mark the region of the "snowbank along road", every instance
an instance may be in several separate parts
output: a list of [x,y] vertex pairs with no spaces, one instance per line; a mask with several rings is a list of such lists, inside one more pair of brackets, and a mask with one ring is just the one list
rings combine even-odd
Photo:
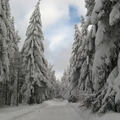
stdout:
[[19,120],[83,120],[78,113],[75,112],[74,108],[70,107],[67,103],[67,101],[56,99],[52,101],[48,101],[47,103],[48,105],[40,109],[35,111],[35,112],[32,113],[22,117],[23,118],[16,119]]

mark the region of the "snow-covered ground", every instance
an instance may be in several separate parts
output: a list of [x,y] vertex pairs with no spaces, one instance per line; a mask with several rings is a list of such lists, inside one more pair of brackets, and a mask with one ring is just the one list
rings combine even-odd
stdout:
[[83,120],[80,116],[74,109],[75,108],[70,107],[67,101],[63,100],[54,99],[53,101],[48,101],[48,103],[47,101],[48,105],[40,109],[35,111],[35,112],[32,113],[27,115],[28,116],[22,117],[16,120]]
[[17,107],[13,107],[1,108],[0,111],[0,120],[83,120],[80,116],[74,109],[75,108],[70,107],[67,101],[60,99],[53,99],[55,100],[47,101],[39,105],[30,105],[32,106],[27,105],[23,106],[23,105]]
[[67,101],[58,99],[54,99],[54,100],[43,102],[45,103],[34,105],[21,105],[17,107],[12,107],[0,108],[0,120],[120,120],[120,115],[119,113],[109,112],[101,116],[96,115],[91,113],[90,110],[86,109],[83,107],[78,107],[79,105],[79,103],[68,103]]
[[77,107],[81,104],[77,103],[68,103],[70,106],[74,108],[76,112],[80,114],[81,117],[85,120],[120,120],[120,114],[118,113],[117,113],[110,111],[100,116],[96,115],[92,113],[91,112],[89,109],[85,109],[84,107]]
[[47,105],[48,105],[49,102],[45,102],[41,104],[29,105],[19,105],[18,107],[16,106],[7,107],[3,108],[0,108],[0,120],[14,120],[19,118],[23,116],[25,116],[35,111],[36,110],[41,108]]

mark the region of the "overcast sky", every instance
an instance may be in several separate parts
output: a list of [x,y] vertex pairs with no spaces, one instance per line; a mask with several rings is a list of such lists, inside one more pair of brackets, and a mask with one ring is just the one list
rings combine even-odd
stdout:
[[[71,52],[72,44],[74,40],[74,23],[80,23],[80,17],[81,15],[85,16],[86,12],[86,10],[84,0],[41,0],[40,5],[40,9],[42,24],[43,28],[42,29],[44,34],[45,42],[44,40],[45,52],[45,56],[46,58],[49,62],[50,63],[54,65],[53,69],[56,71],[56,76],[59,80],[60,79],[62,75],[64,70],[69,64],[69,59],[71,55]],[[29,19],[32,13],[35,8],[35,6],[38,1],[39,0],[10,0],[11,14],[15,19],[15,24],[16,30],[18,30],[21,37],[21,42],[19,45],[20,49],[21,49],[23,44],[26,37],[25,34],[26,34],[26,30],[28,26],[29,22]]]

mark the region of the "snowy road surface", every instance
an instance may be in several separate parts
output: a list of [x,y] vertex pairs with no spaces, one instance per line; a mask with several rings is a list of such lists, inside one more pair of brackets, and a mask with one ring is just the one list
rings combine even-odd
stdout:
[[58,100],[54,100],[52,101],[48,101],[48,105],[44,107],[39,109],[32,113],[22,117],[16,120],[83,120],[78,113],[75,112],[74,108],[70,107],[67,103],[67,101]]

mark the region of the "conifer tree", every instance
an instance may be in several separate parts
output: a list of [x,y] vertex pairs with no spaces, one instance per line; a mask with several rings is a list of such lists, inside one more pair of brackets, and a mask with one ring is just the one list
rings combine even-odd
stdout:
[[76,23],[74,27],[75,28],[74,41],[72,48],[72,57],[70,59],[70,67],[71,71],[70,75],[71,73],[71,78],[70,83],[71,81],[70,91],[71,89],[70,98],[72,96],[76,96],[77,93],[75,92],[76,90],[77,84],[78,86],[78,81],[80,74],[79,73],[79,69],[77,69],[77,55],[79,54],[77,54],[79,46],[80,36],[80,31]]
[[[80,86],[77,88],[81,91],[79,92],[84,91],[87,93],[91,93],[93,92],[92,79],[92,72],[93,60],[95,45],[94,47],[94,43],[95,41],[93,37],[92,39],[92,33],[93,29],[91,29],[89,33],[87,35],[83,40],[84,41],[83,43],[79,54],[81,55],[79,56],[81,65],[80,70],[80,74],[78,86]],[[84,54],[81,54],[81,52],[83,52],[84,50]]]
[[[87,50],[88,47],[87,42],[86,35],[87,37],[88,32],[87,28],[85,26],[85,21],[82,15],[81,18],[81,27],[80,36],[79,45],[78,43],[79,48],[77,54],[77,63],[76,68],[80,69],[79,70],[79,74],[80,74],[78,81],[78,86],[79,88],[83,80],[84,82],[86,81],[81,79],[86,79],[81,76],[86,76],[82,74],[87,72],[82,69],[85,69],[86,68],[85,65],[86,67],[85,63],[86,64]],[[85,72],[82,72],[82,70],[83,70]],[[83,65],[84,67],[82,67]]]
[[[37,86],[39,90],[36,95],[38,101],[42,103],[41,94],[43,94],[44,90],[40,90],[40,88],[44,88],[46,86],[47,74],[47,61],[45,60],[44,53],[44,48],[43,41],[44,39],[42,29],[41,17],[39,9],[39,6],[40,2],[38,2],[32,15],[30,19],[30,23],[27,29],[26,33],[26,37],[27,37],[23,46],[21,53],[23,57],[23,67],[26,75],[25,79],[27,84],[27,92],[30,94],[27,96],[28,100],[30,100],[34,101],[33,98],[35,96],[35,92],[34,90],[35,86]],[[41,101],[38,100],[41,99]]]
[[85,6],[87,9],[87,13],[86,14],[87,18],[85,22],[85,25],[83,25],[87,28],[90,24],[91,26],[91,15],[94,8],[95,2],[95,0],[85,0]]
[[55,93],[56,79],[55,72],[53,69],[52,71],[53,65],[49,64],[48,69],[48,80],[47,84],[48,82],[48,87],[47,91],[48,95],[48,98],[51,99],[55,97]]
[[[87,49],[86,42],[85,38],[88,32],[87,28],[84,27],[85,23],[85,21],[82,15],[81,18],[81,26],[80,31],[77,27],[76,31],[78,32],[75,32],[75,40],[78,42],[75,42],[77,47],[78,48],[74,50],[73,48],[73,55],[71,59],[70,60],[70,64],[71,70],[73,70],[71,73],[71,78],[74,80],[71,80],[71,85],[70,87],[72,96],[75,95],[78,97],[78,94],[80,93],[77,93],[79,90],[81,78],[80,76],[81,76],[80,70],[82,66],[84,61],[86,61],[86,56],[87,54],[86,47]],[[74,58],[76,60],[71,60]],[[74,47],[74,42],[73,45]],[[84,79],[83,81],[85,81]]]
[[96,1],[94,8],[92,12],[91,18],[91,22],[92,24],[97,26],[94,33],[95,33],[95,56],[93,64],[93,79],[94,87],[93,85],[96,94],[88,98],[85,103],[88,106],[86,107],[91,107],[93,112],[103,113],[107,111],[107,110],[111,110],[115,111],[120,112],[120,111],[119,107],[117,107],[119,103],[119,91],[118,87],[119,85],[118,81],[119,75],[118,71],[119,67],[119,59],[118,55],[119,51],[119,31],[120,33],[119,26],[119,17],[118,19],[119,14],[118,11],[119,7],[119,2],[117,1],[111,1],[103,0],[101,1]]
[[61,80],[62,84],[61,82],[61,94],[63,98],[68,99],[70,96],[70,90],[71,92],[70,86],[71,82],[70,81],[70,67],[66,68],[68,69],[65,69],[62,77]]
[[1,21],[0,27],[1,35],[0,40],[1,38],[0,43],[1,55],[0,59],[1,57],[0,68],[1,69],[0,76],[1,86],[0,88],[2,89],[0,93],[1,97],[0,102],[1,105],[9,105],[10,103],[10,76],[9,78],[10,74],[9,70],[10,68],[10,60],[13,56],[12,57],[13,53],[12,49],[13,45],[13,41],[15,40],[15,34],[13,29],[12,28],[12,23],[10,11],[9,1],[7,0],[0,0],[0,23]]
[[18,105],[18,100],[17,102],[18,96],[18,90],[19,76],[19,67],[21,66],[20,63],[21,59],[18,45],[20,39],[21,39],[19,35],[18,36],[18,31],[15,31],[14,24],[14,18],[12,18],[11,28],[12,32],[12,37],[11,35],[12,39],[12,43],[10,47],[9,47],[11,50],[12,51],[10,57],[11,55],[10,60],[10,74],[11,88],[11,105]]
[[64,96],[66,92],[66,85],[67,77],[66,79],[67,75],[67,71],[65,69],[62,77],[61,80],[62,81],[61,88],[61,93],[64,98],[66,98]]

